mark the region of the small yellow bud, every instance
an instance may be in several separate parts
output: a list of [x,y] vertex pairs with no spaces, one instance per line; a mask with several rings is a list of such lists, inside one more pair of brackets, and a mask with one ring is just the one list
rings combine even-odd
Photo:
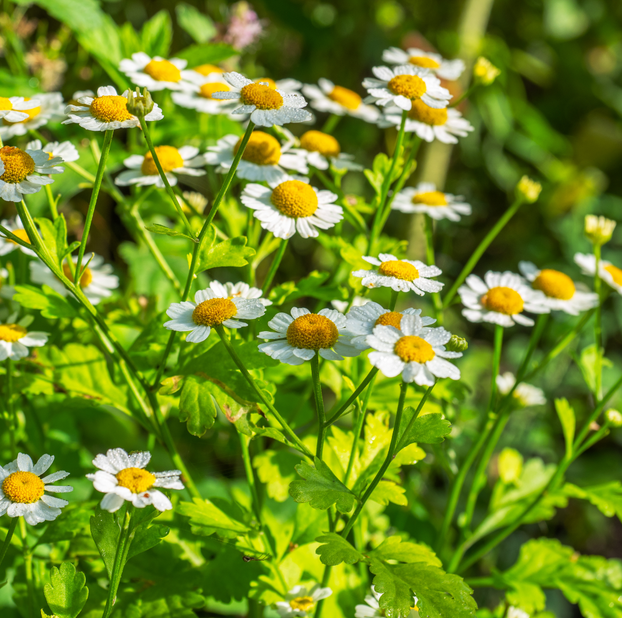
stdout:
[[468,348],[468,342],[463,338],[459,337],[456,335],[452,335],[450,339],[446,345],[446,350],[454,352],[465,352]]
[[130,90],[127,94],[128,103],[127,104],[127,108],[129,113],[137,117],[144,117],[152,111],[154,106],[154,103],[148,90],[144,87],[141,95],[139,88],[137,87],[135,92]]
[[616,226],[616,222],[601,216],[587,215],[585,218],[585,234],[592,244],[600,246],[608,242],[611,238],[614,230]]
[[534,203],[538,198],[542,189],[541,184],[533,180],[526,176],[523,176],[518,183],[516,187],[516,191],[517,197],[522,197],[525,202],[530,203]]
[[480,56],[475,63],[473,70],[473,77],[475,82],[482,85],[487,86],[493,83],[500,74],[500,70],[487,59]]
[[510,448],[506,448],[501,451],[498,460],[498,465],[499,475],[504,484],[516,484],[521,475],[523,467],[523,457],[517,450]]
[[622,427],[622,414],[618,410],[612,409],[606,410],[605,416],[609,424],[615,427]]

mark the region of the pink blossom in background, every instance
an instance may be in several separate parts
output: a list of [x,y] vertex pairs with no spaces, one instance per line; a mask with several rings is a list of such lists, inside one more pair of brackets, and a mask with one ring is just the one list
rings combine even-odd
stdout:
[[263,32],[264,28],[264,21],[259,19],[257,14],[246,1],[236,3],[232,8],[231,15],[223,40],[239,50],[244,49],[259,39]]

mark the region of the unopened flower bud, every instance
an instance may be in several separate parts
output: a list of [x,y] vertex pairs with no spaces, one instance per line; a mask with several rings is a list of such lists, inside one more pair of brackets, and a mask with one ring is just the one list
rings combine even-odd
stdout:
[[463,338],[459,337],[456,335],[452,335],[450,339],[446,345],[446,350],[454,352],[465,352],[468,348],[468,342]]
[[207,198],[202,194],[198,192],[185,191],[182,195],[183,195],[183,201],[182,208],[186,211],[190,212],[193,210],[197,212],[202,214],[207,206],[208,202]]
[[622,427],[622,414],[618,410],[612,409],[606,410],[605,416],[610,425],[614,427]]
[[523,176],[518,183],[516,187],[516,193],[518,197],[522,197],[525,202],[530,203],[534,203],[538,198],[542,189],[541,184],[533,180],[526,176]]
[[127,109],[129,113],[137,117],[144,117],[152,111],[154,106],[154,103],[150,94],[147,88],[143,88],[142,95],[139,88],[137,87],[135,92],[130,90],[127,94],[128,103],[127,104]]
[[523,457],[517,450],[510,448],[505,448],[500,452],[498,459],[498,465],[499,475],[504,484],[516,483],[520,478],[523,467]]
[[480,56],[477,60],[473,68],[473,78],[475,82],[485,86],[492,84],[500,74],[500,70],[487,59]]
[[616,222],[601,216],[587,215],[585,218],[585,234],[592,244],[600,246],[608,242],[611,238],[614,230],[616,226]]

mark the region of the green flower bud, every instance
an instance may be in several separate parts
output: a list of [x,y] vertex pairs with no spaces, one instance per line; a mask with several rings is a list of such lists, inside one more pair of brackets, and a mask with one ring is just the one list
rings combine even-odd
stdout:
[[501,451],[498,460],[498,465],[499,475],[504,484],[509,484],[516,483],[519,479],[521,475],[523,467],[523,457],[517,450],[510,448],[506,448]]
[[473,78],[476,83],[487,86],[493,83],[500,74],[500,70],[487,59],[483,57],[479,57],[476,62],[473,68]]
[[587,215],[585,218],[585,234],[592,244],[601,246],[607,243],[611,238],[614,230],[616,226],[616,222],[601,216]]
[[456,335],[452,335],[450,339],[446,345],[446,350],[454,352],[465,352],[468,348],[468,342],[463,338],[459,337]]
[[516,193],[517,197],[522,197],[523,200],[528,203],[532,203],[536,202],[540,194],[542,188],[540,183],[531,179],[527,176],[523,176],[518,183],[516,187]]
[[127,96],[128,101],[127,105],[127,109],[129,113],[139,118],[144,117],[150,113],[153,109],[154,103],[148,89],[144,87],[141,95],[139,88],[137,87],[135,92],[129,90]]
[[622,427],[622,414],[618,410],[612,409],[606,410],[605,416],[609,424],[615,427]]

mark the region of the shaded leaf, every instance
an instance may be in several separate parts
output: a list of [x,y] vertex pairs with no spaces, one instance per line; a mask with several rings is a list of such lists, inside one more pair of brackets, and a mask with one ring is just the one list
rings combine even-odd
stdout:
[[573,448],[572,449],[574,439],[576,422],[575,415],[573,408],[569,404],[566,398],[555,400],[555,408],[559,418],[564,436],[566,448],[566,455],[569,456],[572,454]]
[[190,64],[190,68],[203,64],[217,64],[231,57],[239,54],[239,52],[229,45],[222,43],[207,44],[195,45],[188,47],[181,51],[176,53],[176,57],[188,60]]
[[153,224],[145,225],[145,229],[153,233],[176,237],[184,237],[194,241],[194,239],[186,233],[178,231],[160,224],[155,223]]
[[181,391],[179,414],[179,421],[185,422],[189,433],[199,437],[205,434],[205,432],[213,426],[217,412],[212,397],[211,388],[211,383],[197,376],[192,375],[185,378]]
[[95,515],[91,517],[90,523],[91,535],[97,547],[101,557],[106,567],[109,577],[111,577],[118,540],[120,532],[120,528],[113,514],[103,510],[98,509]]
[[206,15],[202,13],[192,6],[182,2],[176,5],[175,9],[179,26],[183,29],[198,43],[205,43],[217,34],[217,30],[212,20]]

